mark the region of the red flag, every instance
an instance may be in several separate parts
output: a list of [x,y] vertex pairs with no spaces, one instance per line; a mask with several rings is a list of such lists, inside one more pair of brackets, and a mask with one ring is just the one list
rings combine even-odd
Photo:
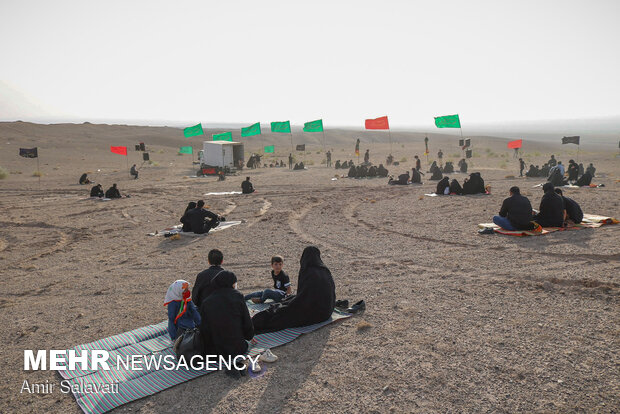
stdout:
[[125,146],[111,146],[110,148],[111,152],[116,154],[123,155],[127,156],[127,147]]
[[383,116],[375,119],[366,119],[365,122],[365,128],[367,129],[371,129],[380,130],[389,129],[388,117],[387,116]]
[[514,149],[521,148],[522,146],[522,139],[518,140],[508,142],[508,148],[510,149]]

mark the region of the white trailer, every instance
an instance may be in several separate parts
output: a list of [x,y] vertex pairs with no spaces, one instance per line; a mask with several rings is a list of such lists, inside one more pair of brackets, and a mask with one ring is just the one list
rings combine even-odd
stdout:
[[214,167],[222,167],[235,168],[239,166],[239,160],[244,161],[244,144],[239,142],[223,141],[203,141],[203,149],[199,154],[199,160],[202,165]]

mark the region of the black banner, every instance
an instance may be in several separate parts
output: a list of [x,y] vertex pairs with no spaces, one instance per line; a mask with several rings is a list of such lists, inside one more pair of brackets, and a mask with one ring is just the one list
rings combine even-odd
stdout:
[[37,147],[29,149],[25,148],[20,148],[19,151],[19,155],[23,157],[30,158],[37,158],[38,156],[38,149]]
[[567,144],[571,143],[579,145],[580,143],[580,136],[571,136],[569,137],[563,137],[562,140],[562,144]]
[[464,139],[460,139],[459,142],[459,146],[463,147],[464,145]]
[[143,161],[149,161],[149,153],[145,152],[143,154]]
[[472,150],[470,149],[471,150],[467,150],[466,153],[466,158],[472,158]]
[[297,145],[296,146],[296,151],[305,151],[305,144],[299,144]]

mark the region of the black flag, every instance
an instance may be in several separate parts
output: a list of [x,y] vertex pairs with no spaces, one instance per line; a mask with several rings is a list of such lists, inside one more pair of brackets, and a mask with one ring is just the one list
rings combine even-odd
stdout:
[[305,144],[299,144],[297,145],[296,146],[296,151],[305,151]]
[[37,158],[38,156],[38,148],[36,147],[34,148],[29,148],[31,149],[24,148],[20,148],[19,153],[20,156],[28,158]]
[[460,139],[459,142],[459,146],[464,147],[464,139]]
[[472,158],[472,150],[470,149],[471,150],[466,150],[466,158]]
[[572,136],[570,137],[563,137],[562,140],[562,144],[567,144],[571,143],[579,145],[580,143],[580,136]]

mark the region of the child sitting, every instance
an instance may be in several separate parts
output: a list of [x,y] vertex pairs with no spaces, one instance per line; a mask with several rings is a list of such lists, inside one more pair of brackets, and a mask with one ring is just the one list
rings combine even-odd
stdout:
[[251,300],[255,303],[264,303],[267,299],[271,299],[275,302],[279,302],[292,293],[292,289],[288,275],[282,270],[283,264],[283,258],[280,256],[273,256],[271,260],[271,265],[272,269],[271,274],[274,284],[274,288],[255,292],[244,296],[245,300]]
[[165,296],[164,306],[168,306],[168,331],[173,342],[186,330],[193,329],[201,323],[201,317],[195,305],[191,300],[191,293],[189,289],[189,282],[182,280],[177,280],[171,284]]

